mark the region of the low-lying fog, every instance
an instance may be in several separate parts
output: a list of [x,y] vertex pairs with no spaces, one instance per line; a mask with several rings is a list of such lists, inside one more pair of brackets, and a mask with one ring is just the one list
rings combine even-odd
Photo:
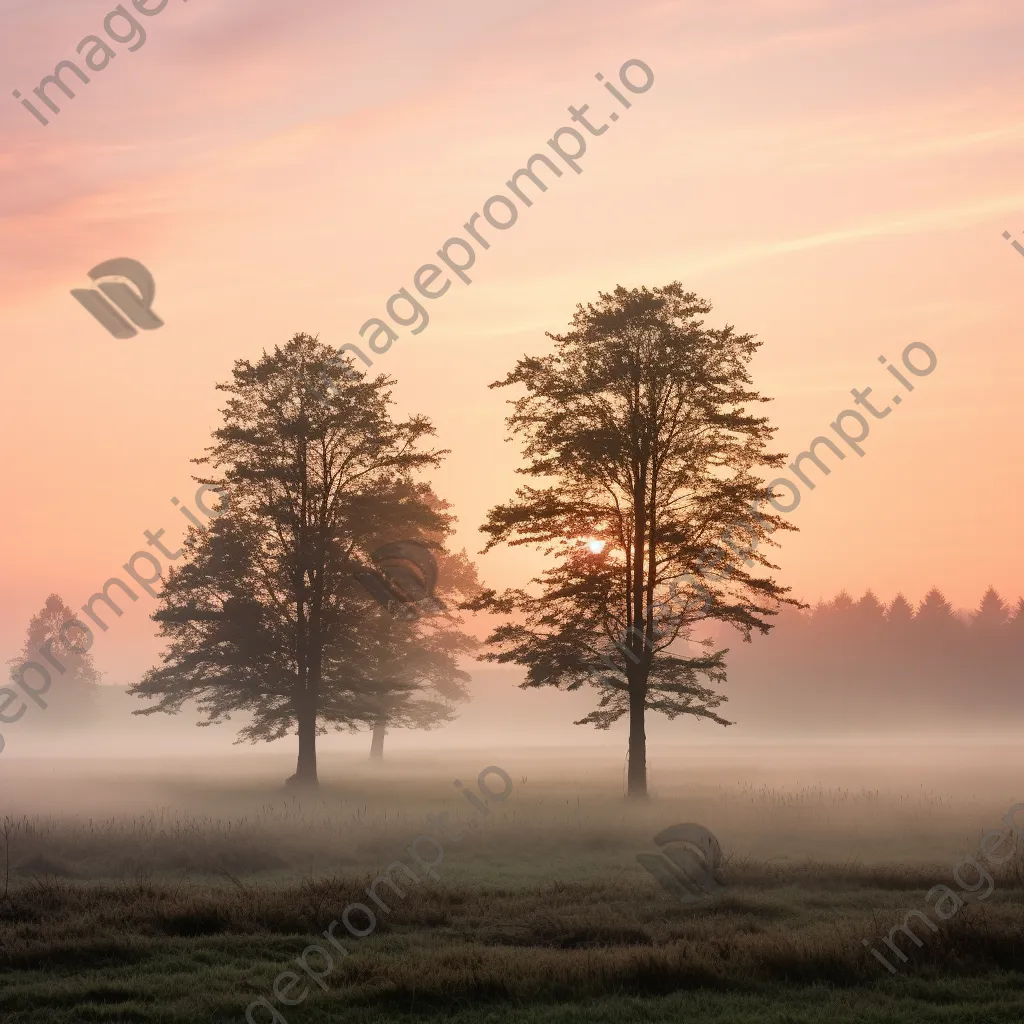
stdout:
[[[380,868],[425,828],[426,815],[444,811],[464,827],[477,814],[452,783],[458,778],[475,791],[477,774],[495,764],[513,780],[513,791],[493,811],[474,838],[488,844],[490,868],[495,858],[513,875],[572,870],[573,857],[602,857],[608,870],[634,870],[633,858],[662,827],[690,820],[705,825],[718,836],[727,856],[760,860],[944,864],[975,851],[979,839],[1019,800],[1023,755],[1017,743],[893,740],[882,743],[737,742],[685,747],[656,743],[650,757],[651,802],[635,807],[623,800],[623,751],[612,746],[555,750],[505,744],[435,753],[395,749],[382,765],[368,762],[362,737],[339,739],[320,758],[321,787],[315,792],[288,790],[282,783],[295,767],[290,754],[240,748],[217,755],[121,756],[109,739],[89,756],[2,758],[2,814],[29,831],[16,837],[10,858],[16,874],[73,877],[121,876],[137,871],[298,872]],[[456,868],[473,872],[470,844],[455,851]]]
[[[320,790],[299,791],[283,786],[295,769],[296,738],[256,746],[233,744],[239,721],[197,729],[195,714],[132,716],[142,703],[115,687],[103,687],[94,714],[76,722],[37,708],[5,731],[7,746],[0,756],[0,816],[15,830],[9,855],[13,877],[121,878],[138,872],[247,875],[378,869],[424,829],[426,815],[446,811],[454,822],[468,823],[477,813],[453,784],[456,778],[475,788],[478,772],[495,764],[513,780],[514,788],[452,859],[452,871],[473,873],[484,865],[511,878],[569,873],[585,861],[590,871],[637,871],[634,857],[664,827],[691,820],[716,833],[727,856],[792,864],[802,861],[948,864],[977,849],[977,841],[1021,799],[1024,756],[1011,720],[1003,728],[949,716],[947,727],[915,723],[913,716],[888,717],[849,694],[851,715],[837,717],[832,728],[764,713],[772,695],[745,688],[724,709],[738,723],[728,728],[694,721],[647,720],[650,803],[638,807],[623,800],[627,731],[624,721],[607,732],[572,725],[592,707],[593,694],[518,690],[516,672],[477,667],[470,701],[454,722],[433,731],[388,731],[382,763],[369,761],[369,733],[331,733],[319,739]],[[874,713],[877,730],[864,724]]]

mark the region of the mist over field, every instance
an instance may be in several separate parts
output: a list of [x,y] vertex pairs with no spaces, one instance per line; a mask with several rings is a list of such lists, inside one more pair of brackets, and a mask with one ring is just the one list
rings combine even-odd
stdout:
[[[808,746],[881,746],[898,751],[903,746],[941,748],[947,744],[1015,742],[1024,723],[1017,718],[1016,700],[1004,711],[966,691],[951,698],[947,707],[938,707],[924,694],[895,707],[850,690],[830,691],[818,679],[786,680],[795,692],[792,705],[780,706],[777,690],[739,676],[725,709],[736,723],[726,728],[707,723],[651,721],[652,765],[662,756],[675,757],[697,748],[711,755],[718,749],[731,751],[775,745],[783,753],[790,742]],[[457,751],[575,749],[605,753],[622,763],[625,757],[625,728],[613,727],[607,732],[571,724],[587,712],[593,699],[587,694],[518,690],[518,670],[474,666],[472,699],[460,707],[458,718],[440,730],[389,730],[385,749],[387,762],[395,755],[409,753],[439,755]],[[10,727],[4,760],[111,757],[167,759],[187,765],[193,757],[223,757],[248,763],[272,750],[283,764],[294,758],[287,738],[259,746],[236,742],[237,721],[197,729],[194,708],[175,716],[133,717],[141,702],[115,687],[104,687],[97,693],[93,711],[87,719],[47,728],[44,712],[22,730]],[[369,754],[370,734],[365,731],[329,733],[318,744],[325,757],[348,757],[357,762]]]
[[[458,755],[410,753],[380,767],[343,753],[326,760],[322,789],[316,796],[282,794],[278,781],[285,760],[267,755],[239,758],[201,756],[179,762],[97,756],[11,763],[4,775],[10,816],[34,823],[37,832],[12,843],[14,878],[121,878],[190,875],[222,880],[225,866],[242,880],[337,871],[378,871],[420,832],[427,815],[445,811],[462,827],[477,819],[452,783],[457,778],[472,782],[482,768],[494,763],[512,776],[515,790],[465,846],[448,847],[445,877],[477,880],[497,871],[504,877],[536,877],[553,861],[560,865],[554,880],[570,881],[574,870],[590,870],[599,854],[601,873],[641,878],[633,855],[647,849],[654,833],[678,821],[698,821],[713,830],[731,862],[930,865],[947,872],[1017,801],[1022,758],[1016,745],[891,743],[867,747],[863,742],[844,746],[760,744],[664,755],[652,766],[653,805],[636,811],[623,803],[622,760],[607,748],[569,754],[510,747],[460,751]],[[574,865],[574,857],[583,852],[587,865]],[[867,752],[872,763],[866,771],[861,760]]]
[[[724,708],[733,724],[652,718],[647,725],[647,801],[628,800],[627,723],[604,730],[574,725],[594,704],[591,690],[521,689],[522,670],[465,661],[471,698],[441,727],[387,729],[381,758],[371,758],[371,730],[330,732],[318,738],[318,787],[283,787],[294,765],[294,737],[254,744],[233,742],[247,715],[201,729],[193,703],[176,715],[133,716],[146,702],[114,685],[94,686],[83,704],[50,692],[50,705],[11,727],[0,767],[1,948],[8,980],[0,995],[11,1021],[39,1019],[35,1012],[160,1020],[318,1021],[334,1004],[365,1024],[441,1012],[472,1024],[481,1011],[528,1024],[534,1011],[503,1008],[512,999],[572,1021],[582,992],[588,1018],[676,1020],[706,986],[722,993],[720,1020],[751,1022],[782,1003],[796,1019],[872,1020],[897,998],[920,1013],[915,984],[969,1016],[982,1005],[994,1020],[1012,1020],[1020,1001],[1012,985],[1023,930],[1024,804],[1018,690],[1014,687],[1016,620],[1005,607],[989,632],[981,613],[942,613],[938,653],[926,609],[899,625],[891,609],[842,596],[787,615],[767,638],[715,637],[734,652]],[[640,862],[663,857],[655,837],[684,822],[708,830],[720,847],[715,892],[681,897]],[[287,970],[309,979],[301,1005],[289,1008],[274,996]],[[808,970],[831,981],[804,990],[789,979]],[[1000,834],[1009,838],[1009,860],[985,857]],[[200,987],[181,985],[194,960],[203,964]]]
[[[30,1007],[42,1004],[58,1017],[71,1004],[81,1020],[117,1013],[156,1019],[252,1019],[313,1020],[336,999],[355,1020],[413,1019],[432,1011],[470,1021],[481,1010],[517,1022],[541,1005],[571,1021],[580,998],[599,1018],[672,1020],[692,1005],[693,988],[722,991],[721,1019],[744,1021],[784,1000],[794,1014],[870,1019],[890,1005],[899,986],[922,983],[948,1006],[989,1007],[996,1018],[1017,1011],[1014,991],[978,975],[987,960],[1012,973],[1019,944],[1024,871],[1021,855],[981,877],[967,866],[985,834],[1024,817],[1018,798],[1023,755],[1017,742],[886,737],[848,742],[732,742],[661,751],[651,762],[651,801],[626,802],[621,752],[609,746],[554,749],[512,744],[444,751],[397,750],[381,764],[368,761],[363,750],[325,753],[317,792],[285,792],[279,782],[290,758],[266,753],[110,756],[109,751],[4,761],[4,914],[0,916],[7,1019],[32,1019]],[[639,865],[637,855],[655,853],[654,835],[681,821],[708,827],[721,843],[720,893],[682,903]],[[482,816],[455,786],[493,765],[508,773],[512,789]],[[311,979],[302,1008],[285,1009],[274,997],[276,979],[300,961]],[[936,885],[967,903],[954,920],[920,928]],[[807,993],[787,979],[807,969],[827,972],[833,983]],[[444,843],[425,840],[440,817]],[[527,1003],[519,1012],[501,1009],[511,997]],[[372,936],[364,939],[366,911],[374,914]]]

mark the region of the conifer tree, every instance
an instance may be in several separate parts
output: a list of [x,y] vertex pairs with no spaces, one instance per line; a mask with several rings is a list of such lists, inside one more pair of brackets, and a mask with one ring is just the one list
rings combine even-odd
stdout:
[[101,675],[94,666],[87,630],[74,625],[77,615],[57,593],[51,593],[42,608],[29,622],[21,655],[7,662],[12,675],[27,661],[36,661],[51,668],[52,683],[44,698],[47,705],[47,716],[25,716],[27,721],[48,729],[70,724],[81,724],[83,717],[95,713],[97,690]]
[[872,590],[869,589],[854,605],[854,611],[857,619],[862,627],[881,625],[884,621],[885,615],[885,609]]
[[990,586],[984,594],[977,610],[972,616],[971,624],[974,629],[986,632],[994,632],[1007,623],[1009,616],[1009,612],[1006,605],[994,588]]
[[934,587],[929,590],[919,606],[915,615],[915,621],[919,627],[933,629],[941,629],[959,623],[958,619],[951,605],[938,588]]
[[1008,619],[1006,624],[1008,629],[1012,632],[1024,636],[1024,598],[1019,598],[1018,601]]
[[912,606],[901,591],[896,596],[887,608],[885,615],[886,621],[890,628],[897,633],[907,633],[914,618],[914,611]]

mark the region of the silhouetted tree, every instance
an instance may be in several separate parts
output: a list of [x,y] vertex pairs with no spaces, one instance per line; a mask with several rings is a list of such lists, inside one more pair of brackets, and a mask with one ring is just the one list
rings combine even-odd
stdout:
[[1024,638],[1024,598],[1020,598],[1011,613],[1006,623],[1006,627],[1010,634]]
[[[435,553],[438,565],[438,580],[435,595],[445,607],[446,612],[412,619],[396,619],[382,610],[369,621],[364,629],[350,671],[365,678],[369,693],[379,693],[380,708],[373,725],[370,758],[383,758],[385,731],[396,728],[431,729],[454,719],[458,703],[470,699],[465,685],[471,680],[469,674],[459,668],[459,661],[479,649],[479,641],[462,629],[463,621],[456,609],[477,596],[480,590],[476,567],[465,551],[453,552],[440,548]],[[429,538],[440,545],[446,537],[432,533]],[[430,501],[435,508],[448,506]]]
[[[703,321],[711,306],[677,283],[652,290],[619,288],[576,311],[571,332],[552,336],[554,354],[524,357],[497,387],[521,386],[527,394],[514,402],[508,428],[523,441],[527,465],[520,471],[540,484],[521,488],[510,502],[492,509],[483,528],[489,544],[535,544],[554,557],[555,565],[533,581],[533,591],[488,592],[475,606],[515,618],[491,633],[492,660],[526,666],[525,687],[552,685],[572,690],[589,683],[601,693],[597,709],[578,722],[604,729],[625,715],[629,719],[628,794],[646,797],[646,711],[695,716],[728,725],[715,711],[725,699],[700,680],[717,685],[725,681],[725,650],[706,649],[688,657],[671,649],[700,622],[715,619],[732,623],[746,639],[754,629],[764,632],[787,591],[768,576],[755,575],[757,566],[773,569],[760,546],[774,529],[793,527],[776,515],[755,512],[768,495],[755,467],[783,465],[784,457],[766,450],[775,428],[749,411],[767,400],[752,389],[748,366],[761,343],[728,327],[710,329]],[[588,537],[605,544],[600,553],[587,547]]]
[[1005,638],[1004,654],[1005,664],[1004,675],[1007,682],[1014,692],[1018,690],[1022,673],[1021,668],[1024,663],[1024,598],[1020,598],[1014,607],[1002,631]]
[[933,587],[926,595],[919,606],[915,615],[915,624],[920,628],[928,629],[938,633],[942,631],[962,624],[955,614],[951,605],[945,598],[938,588]]
[[895,632],[909,635],[909,629],[914,617],[913,607],[900,591],[887,608],[885,615],[888,626]]
[[228,395],[221,425],[203,463],[220,475],[200,480],[230,496],[208,533],[189,532],[183,564],[171,568],[155,618],[170,645],[161,665],[130,689],[138,696],[158,698],[158,703],[135,714],[177,713],[188,699],[196,699],[208,725],[243,710],[252,716],[239,737],[252,742],[277,739],[296,730],[299,749],[294,783],[317,783],[316,737],[328,730],[371,726],[388,697],[383,682],[349,670],[369,641],[360,638],[379,610],[352,576],[359,559],[385,538],[445,532],[448,518],[431,507],[413,474],[438,464],[444,452],[419,448],[434,430],[422,415],[395,422],[391,414],[390,378],[369,379],[311,336],[301,334],[256,362],[236,361],[231,382],[217,386]]
[[94,713],[97,690],[101,675],[95,668],[86,629],[72,624],[78,617],[57,593],[51,593],[41,610],[32,617],[28,625],[21,655],[7,662],[12,677],[26,661],[35,661],[51,667],[52,686],[42,699],[47,703],[47,716],[24,716],[30,724],[34,722],[47,729],[71,724],[77,725]]
[[994,631],[1005,625],[1009,617],[1008,609],[1002,599],[991,585],[984,594],[977,610],[973,615],[971,621],[972,628],[982,631]]
[[976,670],[994,678],[1005,680],[1012,675],[1011,663],[1013,657],[1010,631],[1005,628],[1009,618],[1009,611],[998,593],[990,586],[983,596],[978,608],[970,617],[970,633],[971,651],[964,654],[963,662],[974,664]]
[[917,609],[913,624],[915,664],[918,675],[924,674],[930,681],[929,689],[933,698],[943,693],[947,696],[957,691],[965,664],[966,624],[938,588],[932,587]]
[[819,601],[811,612],[812,638],[812,645],[814,656],[819,658],[833,656],[838,648],[842,649],[844,656],[836,661],[844,667],[843,676],[847,675],[848,658],[846,656],[847,640],[854,604],[853,599],[847,591],[843,590],[829,601]]
[[862,628],[875,630],[881,627],[885,621],[885,609],[872,590],[868,590],[856,603],[853,608],[855,619]]
[[872,676],[875,691],[880,697],[888,693],[891,700],[903,701],[912,698],[912,684],[915,677],[914,668],[915,661],[914,608],[900,591],[885,608],[883,627],[880,634],[877,661]]
[[861,687],[865,693],[875,693],[879,686],[879,654],[885,640],[886,629],[885,608],[872,591],[868,590],[861,598],[852,604],[845,616],[845,646],[848,668],[847,679],[851,687]]

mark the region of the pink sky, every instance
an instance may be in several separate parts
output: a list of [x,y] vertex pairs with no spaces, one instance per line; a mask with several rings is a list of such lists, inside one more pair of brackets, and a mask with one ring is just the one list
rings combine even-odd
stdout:
[[[1000,234],[1024,240],[1024,13],[1003,2],[659,2],[484,5],[466,2],[285,5],[267,0],[175,0],[146,23],[146,45],[118,56],[44,129],[9,94],[32,90],[115,6],[86,0],[8,0],[0,14],[7,103],[0,106],[1,332],[7,353],[0,418],[6,446],[0,640],[7,657],[18,650],[26,621],[54,589],[76,608],[161,526],[177,541],[183,521],[169,499],[194,494],[189,461],[205,447],[231,365],[303,330],[342,345],[454,233],[584,102],[601,124],[616,104],[594,79],[637,57],[651,66],[657,81],[582,157],[583,175],[565,174],[478,258],[471,287],[457,283],[430,307],[431,325],[415,338],[406,331],[375,367],[395,376],[401,409],[429,413],[452,454],[436,483],[461,517],[461,543],[478,551],[483,515],[516,486],[517,448],[503,443],[504,394],[486,390],[523,352],[538,352],[599,289],[681,280],[716,305],[712,318],[764,339],[754,379],[772,397],[779,449],[795,455],[851,403],[850,388],[873,386],[884,403],[898,388],[876,361],[920,340],[935,349],[939,366],[891,416],[874,424],[862,460],[851,456],[803,500],[779,557],[783,580],[810,602],[842,588],[919,598],[935,583],[958,605],[974,605],[989,582],[1013,599],[1024,592],[1024,559],[1015,540],[1024,475],[1015,445],[1023,358],[1017,346],[1024,262]],[[122,255],[140,260],[155,274],[161,330],[114,341],[69,296],[95,264]],[[97,664],[119,680],[147,666],[155,652],[150,599],[133,606],[95,646]],[[497,586],[522,582],[537,560],[500,551],[481,560],[485,580]]]

